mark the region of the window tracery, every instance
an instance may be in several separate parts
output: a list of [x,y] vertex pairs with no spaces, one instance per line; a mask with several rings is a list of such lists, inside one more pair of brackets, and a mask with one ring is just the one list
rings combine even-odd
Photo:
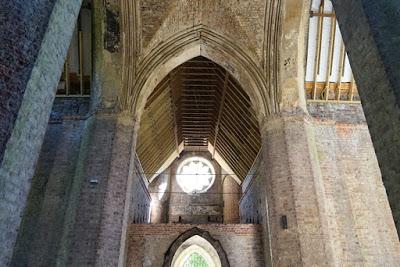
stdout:
[[182,190],[189,194],[206,192],[213,184],[215,179],[215,171],[213,165],[207,160],[203,158],[199,157],[190,157],[182,162],[178,167],[177,176],[177,181]]

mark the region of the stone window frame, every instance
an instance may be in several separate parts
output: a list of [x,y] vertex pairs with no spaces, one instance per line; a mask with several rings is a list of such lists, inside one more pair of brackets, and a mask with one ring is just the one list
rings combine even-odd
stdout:
[[173,259],[177,251],[185,241],[196,235],[206,240],[216,251],[218,255],[221,262],[221,267],[230,267],[227,255],[221,244],[218,240],[213,238],[210,233],[204,230],[195,227],[179,235],[168,249],[166,253],[165,252],[163,267],[171,267],[172,265]]

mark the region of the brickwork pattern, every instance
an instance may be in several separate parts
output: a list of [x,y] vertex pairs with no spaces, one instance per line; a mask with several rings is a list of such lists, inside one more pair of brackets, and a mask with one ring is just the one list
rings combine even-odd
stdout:
[[263,169],[264,164],[259,158],[256,163],[254,174],[250,177],[246,178],[246,182],[242,184],[243,195],[240,201],[240,223],[265,223],[267,219],[266,204],[265,198],[266,192],[265,184],[263,180],[265,176],[264,167]]
[[[352,112],[342,112],[344,105],[337,104],[318,108],[318,115],[314,121],[314,129],[318,155],[325,188],[327,201],[331,204],[328,214],[328,222],[326,226],[330,233],[333,241],[333,247],[336,252],[336,263],[340,266],[355,266],[359,265],[378,266],[395,266],[400,260],[400,246],[394,224],[373,146],[366,123],[356,119],[364,116],[360,105],[358,104],[352,108]],[[335,112],[334,121],[330,118]],[[353,113],[353,119],[349,120],[351,113]],[[316,107],[308,106],[312,111]]]
[[132,267],[136,267],[141,266],[145,267],[162,266],[165,254],[170,246],[179,235],[195,227],[197,227],[210,233],[211,236],[220,242],[228,257],[229,262],[231,267],[249,267],[247,266],[258,267],[265,266],[263,255],[263,247],[261,237],[262,228],[260,225],[240,224],[211,224],[207,225],[183,224],[153,224],[149,225],[141,224],[132,224],[129,229],[129,246],[127,258],[127,266]]
[[[125,210],[126,198],[132,197],[129,201],[130,205],[129,223],[133,222],[140,223],[147,223],[149,214],[150,202],[150,196],[147,190],[147,186],[144,182],[143,178],[136,170],[135,166],[131,166],[135,163],[135,154],[132,154],[132,143],[134,139],[134,121],[128,116],[119,116],[117,120],[113,139],[110,162],[108,163],[110,167],[108,176],[105,182],[105,189],[103,197],[103,204],[101,214],[101,223],[99,232],[97,253],[96,254],[96,266],[115,266],[118,262],[120,256],[121,240],[124,231],[123,224]],[[128,178],[131,174],[133,178],[131,188],[128,189]],[[127,196],[127,190],[131,191]]]
[[40,157],[36,169],[29,195],[27,208],[25,209],[23,219],[14,251],[12,266],[55,266],[63,235],[66,212],[70,200],[70,194],[74,180],[80,145],[86,122],[77,120],[79,121],[68,121],[63,123],[49,124],[43,144]]
[[223,196],[223,222],[228,224],[231,223],[239,223],[240,219],[239,212],[239,203],[241,195],[240,185],[229,175],[223,175],[223,192],[222,190]]
[[400,64],[400,54],[398,49],[400,45],[400,30],[397,26],[400,22],[400,2],[395,0],[383,0],[379,1],[367,0],[353,0],[343,1],[333,0],[333,2],[340,28],[357,84],[374,146],[379,162],[398,232],[400,232],[400,153],[400,140],[399,136],[400,130],[400,76],[399,72]]
[[66,120],[73,120],[82,119],[80,120],[86,119],[86,114],[87,116],[89,111],[90,105],[90,98],[84,98],[78,97],[80,98],[68,97],[56,97],[53,104],[52,110],[50,116],[50,122],[54,122]]
[[[211,160],[211,156],[209,152],[188,152],[182,156],[171,165],[171,194],[169,204],[169,222],[178,222],[180,217],[182,222],[187,223],[199,223],[218,222],[222,222],[223,218],[223,201],[221,177],[221,167],[217,164],[215,160]],[[176,176],[180,163],[184,160],[192,156],[198,156],[206,158],[213,164],[216,174],[214,183],[207,192],[196,194],[188,194],[182,190],[177,181]]]
[[246,182],[240,205],[241,221],[261,220],[264,227],[263,241],[267,264],[287,266],[313,265],[324,266],[333,260],[329,246],[329,235],[323,226],[325,222],[325,210],[323,190],[321,186],[321,177],[318,172],[318,161],[314,152],[313,143],[313,134],[311,124],[303,113],[272,118],[266,122],[263,132],[263,150],[260,156],[260,162],[256,165],[253,180]]
[[90,132],[89,142],[86,149],[88,150],[84,163],[83,181],[80,190],[78,203],[73,229],[70,233],[71,243],[68,255],[68,265],[77,266],[94,265],[96,260],[96,251],[98,247],[98,239],[101,223],[102,211],[110,166],[113,140],[115,132],[116,118],[114,114],[98,114],[94,119],[93,128]]
[[[7,67],[1,67],[1,71],[7,71],[0,77],[5,77],[11,83],[9,87],[5,82],[1,82],[1,87],[7,86],[7,89],[2,90],[1,107],[7,110],[3,117],[6,122],[1,125],[1,129],[7,129],[6,138],[1,137],[1,154],[4,154],[0,172],[0,242],[4,248],[0,252],[0,265],[7,265],[11,259],[12,251],[28,193],[36,162],[39,156],[41,146],[45,133],[58,81],[72,34],[73,29],[79,10],[81,1],[58,0],[51,9],[53,1],[10,1],[10,8],[1,8],[1,12],[7,12],[7,15],[1,15],[1,20],[5,19],[10,22],[0,24],[8,29],[15,29],[14,25],[21,25],[20,31],[15,31],[14,35],[7,30],[2,30],[2,35],[10,39],[4,41],[11,53],[7,53],[2,48],[1,55],[9,59],[1,60],[2,64],[7,64]],[[15,120],[11,134],[9,136],[10,123]],[[11,40],[15,40],[15,52],[13,45]],[[9,98],[17,101],[14,103],[10,102]],[[5,150],[3,145],[7,142]],[[35,53],[30,53],[31,48]],[[21,102],[22,92],[24,97]],[[45,32],[44,35],[38,32]],[[50,15],[48,10],[52,10]],[[28,23],[25,28],[24,23]],[[36,42],[34,38],[39,38]],[[19,108],[18,116],[16,112]]]
[[23,97],[28,81],[40,49],[42,42],[49,20],[50,15],[56,0],[35,0],[31,1],[27,0],[18,0],[16,1],[6,1],[1,4],[0,26],[1,30],[0,40],[2,44],[0,59],[0,112],[1,116],[0,125],[0,163],[2,162],[7,142],[10,137]]
[[[244,223],[260,213],[265,214],[264,234],[270,234],[270,240],[264,237],[264,247],[270,243],[272,250],[272,260],[276,263],[289,264],[297,261],[295,252],[302,251],[302,260],[312,256],[319,266],[331,263],[340,266],[368,265],[375,266],[395,266],[399,259],[399,244],[376,158],[360,103],[353,105],[335,104],[329,105],[309,104],[310,113],[313,117],[312,122],[307,128],[309,141],[300,140],[301,132],[291,122],[283,123],[283,128],[268,126],[272,128],[267,133],[266,151],[261,162],[257,167],[253,179],[245,183],[244,194],[241,200],[241,218]],[[292,161],[293,155],[300,155],[311,148],[291,149],[294,143],[292,138],[296,138],[296,145],[301,147],[308,142],[317,146],[310,150],[312,162],[317,165],[312,172],[316,177],[312,188],[307,183],[304,175],[301,183],[292,177],[299,174],[301,169],[294,171],[292,164],[302,163],[306,167],[306,160]],[[310,237],[318,233],[318,221],[324,225],[319,234],[327,240],[321,254],[333,257],[326,262],[304,249],[302,234]],[[281,215],[286,215],[288,230],[283,229]],[[298,228],[307,229],[308,225],[314,225],[312,230],[298,232],[292,230]],[[317,222],[312,222],[310,215],[314,214],[319,213]],[[267,201],[268,205],[263,206],[258,203],[260,199]],[[310,197],[300,196],[298,190],[303,191]],[[309,201],[316,197],[317,206]],[[288,179],[293,180],[287,184]]]
[[[141,35],[143,39],[143,55],[149,51],[158,43],[176,33],[201,24],[221,34],[229,37],[236,41],[241,46],[261,65],[264,33],[264,25],[265,5],[264,1],[244,1],[238,2],[233,0],[225,1],[214,1],[210,0],[202,1],[162,1],[146,0],[140,2],[141,19],[142,31]],[[252,43],[247,41],[252,39]]]

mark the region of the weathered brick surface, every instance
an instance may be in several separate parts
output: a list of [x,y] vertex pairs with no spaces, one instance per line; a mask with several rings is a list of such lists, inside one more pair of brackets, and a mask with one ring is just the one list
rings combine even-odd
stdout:
[[[114,266],[118,264],[121,248],[121,241],[124,234],[123,222],[125,210],[125,199],[127,195],[127,182],[130,169],[134,125],[129,120],[114,113],[101,112],[88,118],[79,114],[87,109],[85,100],[68,100],[66,104],[64,99],[54,105],[53,112],[64,110],[57,115],[58,120],[50,122],[30,194],[29,205],[25,213],[23,226],[14,255],[13,266],[49,266],[53,265],[92,266]],[[134,221],[140,223],[148,222],[150,200],[145,183],[134,173],[131,191],[129,224]],[[79,109],[75,106],[80,102]]]
[[307,106],[310,115],[319,120],[329,121],[333,121],[337,123],[356,124],[365,124],[366,121],[361,104],[355,104],[347,103],[343,104],[335,103],[309,103]]
[[246,179],[242,185],[242,192],[243,196],[240,200],[240,223],[258,223],[260,224],[266,222],[267,217],[266,208],[266,202],[265,200],[266,190],[264,182],[265,173],[264,170],[264,163],[261,158],[257,159],[254,170]]
[[[223,222],[223,202],[221,176],[221,167],[217,164],[215,160],[211,160],[211,156],[209,152],[188,152],[185,153],[171,165],[171,186],[170,188],[171,194],[169,202],[169,215],[168,213],[169,222],[178,222],[180,216],[182,222],[189,223]],[[210,160],[214,167],[216,174],[214,183],[207,192],[199,194],[188,194],[182,190],[177,181],[176,176],[180,163],[191,156],[200,156]]]
[[14,251],[13,266],[55,266],[63,232],[66,212],[70,198],[70,192],[73,182],[78,157],[81,138],[85,127],[85,121],[69,121],[61,124],[50,124],[48,128],[34,177],[33,178],[28,200],[28,205],[25,210],[22,224],[20,230],[16,247]]
[[223,175],[223,184],[222,182],[223,190],[222,189],[223,197],[223,222],[228,224],[231,223],[239,223],[240,219],[239,212],[239,203],[241,195],[241,190],[240,186],[231,176],[227,175]]
[[[0,253],[0,264],[5,265],[9,263],[11,256],[27,195],[46,128],[56,88],[72,33],[73,27],[79,11],[81,1],[57,0],[59,1],[14,1],[2,4],[1,12],[2,28],[2,36],[9,38],[3,42],[7,46],[6,50],[1,49],[2,56],[7,58],[1,61],[2,66],[1,71],[7,72],[0,77],[7,79],[1,83],[2,91],[1,105],[4,123],[0,128],[7,129],[4,137],[2,133],[0,153],[4,155],[0,170],[0,243],[4,246]],[[9,32],[15,29],[14,25],[20,25],[14,33]]]
[[398,151],[400,151],[400,111],[399,107],[400,101],[400,55],[399,51],[400,43],[400,28],[396,25],[400,25],[400,2],[396,0],[383,0],[379,1],[367,0],[350,0],[344,1],[332,0],[335,10],[357,84],[373,142],[382,172],[383,180],[387,190],[390,204],[392,208],[398,232],[400,232],[400,157]]
[[90,99],[86,98],[77,97],[79,98],[67,97],[57,97],[54,101],[50,116],[50,122],[63,121],[73,120],[80,119],[86,119],[85,115],[87,115],[89,111]]
[[170,246],[179,235],[195,227],[197,227],[210,233],[212,237],[216,239],[220,242],[228,257],[229,262],[231,267],[252,267],[265,266],[263,255],[261,235],[262,228],[260,225],[240,224],[212,224],[208,225],[184,224],[131,224],[129,230],[129,248],[127,256],[127,266],[133,267],[146,266],[162,266],[165,254]]
[[[147,54],[158,43],[179,32],[200,24],[230,38],[247,51],[249,55],[253,57],[257,63],[261,63],[262,54],[263,50],[265,2],[260,0],[252,1],[236,1],[232,0],[220,1],[209,0],[201,1],[162,1],[146,0],[140,2],[141,19],[143,43],[143,54]],[[247,41],[252,39],[252,43]]]
[[74,266],[94,265],[96,258],[96,251],[98,247],[98,237],[100,229],[102,215],[102,211],[106,189],[111,160],[112,145],[115,132],[116,116],[113,114],[100,114],[95,116],[87,147],[87,155],[84,162],[83,179],[80,189],[78,204],[73,228],[70,233],[71,241],[68,257],[68,264]]
[[0,164],[2,160],[6,145],[12,131],[25,90],[42,43],[43,38],[48,24],[50,15],[56,0],[31,0],[18,0],[16,1],[5,1],[1,3],[0,12],[0,41],[2,44],[0,55],[0,110],[1,117],[0,124]]
[[[134,127],[129,121],[115,113],[100,112],[91,118],[92,127],[87,134],[88,141],[82,145],[84,157],[80,157],[80,170],[75,171],[79,177],[75,178],[82,180],[76,198],[68,216],[72,217],[69,228],[64,233],[67,240],[61,255],[65,264],[73,266],[114,266],[118,264],[121,248],[121,239],[125,235],[123,225],[125,212],[129,212],[125,207],[125,200],[127,196],[128,175],[130,175],[132,145]],[[150,202],[146,188],[143,182],[138,181],[139,177],[133,174],[133,182],[130,189],[132,199],[130,199],[131,207],[128,224],[136,218],[140,218],[139,222],[147,221]]]
[[[253,179],[246,181],[240,208],[242,222],[250,222],[262,214],[265,235],[269,231],[271,239],[264,238],[264,246],[272,246],[272,260],[276,263],[297,265],[296,260],[313,261],[319,266],[333,264],[339,266],[396,266],[400,256],[400,248],[373,147],[360,105],[330,104],[326,105],[316,104],[309,104],[309,109],[313,119],[306,124],[307,140],[303,139],[302,127],[299,121],[284,120],[282,126],[267,126],[268,130],[264,155],[256,169]],[[303,243],[317,235],[326,240],[321,246],[325,246],[320,255],[311,252],[310,248],[315,248],[311,241],[305,248]],[[307,181],[306,172],[310,163],[315,165],[309,175],[314,175],[313,181]],[[282,228],[280,218],[283,214],[287,216],[288,230]],[[295,159],[309,151],[311,158]],[[323,254],[330,258],[325,261]],[[266,259],[268,259],[268,250],[266,250]],[[301,255],[295,254],[301,250]]]
[[[329,246],[329,237],[327,232],[324,228],[326,212],[321,176],[318,172],[318,162],[315,157],[312,128],[311,124],[302,113],[294,115],[277,117],[267,121],[263,130],[263,151],[255,168],[253,179],[245,182],[243,195],[240,205],[241,221],[249,223],[256,221],[261,221],[264,227],[263,241],[266,260],[269,264],[287,266],[313,265],[324,266],[332,261],[332,252]],[[288,223],[285,229],[284,219]]]
[[[332,239],[332,245],[336,253],[336,263],[340,266],[355,266],[359,265],[376,266],[396,266],[400,259],[400,247],[391,213],[374,150],[366,123],[357,119],[363,116],[361,105],[352,106],[348,113],[342,111],[344,105],[337,104],[318,108],[314,122],[314,128],[317,151],[327,199],[329,207],[327,228]],[[314,103],[308,109],[315,110]],[[349,120],[352,112],[354,120]],[[330,118],[335,112],[334,121]]]
[[138,168],[136,155],[133,153],[133,142],[135,137],[134,130],[134,121],[131,117],[120,116],[117,121],[113,143],[110,167],[104,198],[104,203],[102,208],[101,223],[99,235],[99,244],[97,249],[96,266],[113,266],[117,265],[120,257],[121,249],[125,240],[126,232],[125,224],[134,223],[145,223],[149,222],[149,212],[151,199],[147,187],[147,182]]
[[149,185],[149,191],[152,199],[151,206],[151,223],[168,223],[168,209],[170,194],[170,169],[168,168],[162,174],[157,176]]

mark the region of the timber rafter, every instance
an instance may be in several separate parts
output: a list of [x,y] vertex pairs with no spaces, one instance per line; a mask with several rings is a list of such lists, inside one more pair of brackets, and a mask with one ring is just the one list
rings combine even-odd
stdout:
[[147,176],[152,176],[164,162],[175,150],[179,153],[179,144],[183,143],[184,147],[188,149],[198,148],[198,150],[205,150],[210,143],[213,147],[212,154],[218,153],[241,180],[246,176],[261,146],[260,136],[257,119],[248,96],[242,88],[226,70],[213,62],[203,57],[198,57],[188,61],[175,69],[161,81],[149,97],[145,107],[138,138],[138,155]]

